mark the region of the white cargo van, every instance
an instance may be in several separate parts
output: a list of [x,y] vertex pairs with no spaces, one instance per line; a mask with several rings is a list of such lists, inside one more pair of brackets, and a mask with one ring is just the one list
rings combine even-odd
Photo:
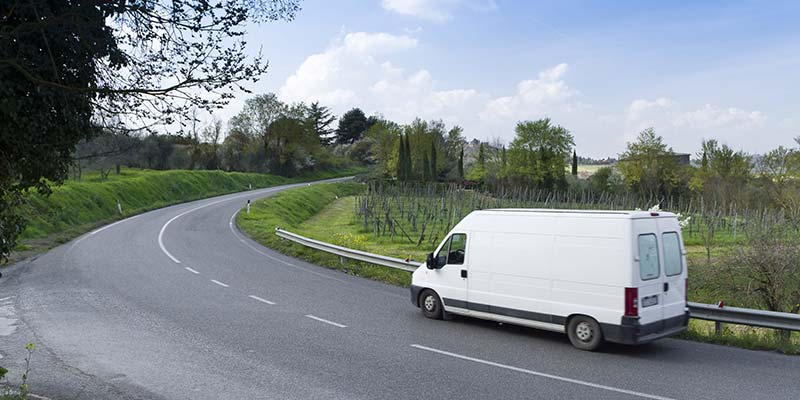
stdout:
[[456,225],[436,250],[412,275],[411,300],[429,318],[440,318],[455,314],[533,327],[566,333],[574,346],[586,350],[595,350],[603,340],[628,344],[640,344],[687,330],[688,316],[686,301],[687,277],[685,254],[679,223],[675,215],[667,212],[627,211],[584,211],[537,209],[497,209],[472,212]]

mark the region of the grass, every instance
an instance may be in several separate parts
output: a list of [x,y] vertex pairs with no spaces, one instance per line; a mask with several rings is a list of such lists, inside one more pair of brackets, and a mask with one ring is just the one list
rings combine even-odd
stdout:
[[[346,195],[363,193],[363,186],[352,191],[340,184],[290,190],[255,204],[250,215],[239,214],[238,222],[241,229],[264,245],[317,264],[397,285],[407,286],[411,283],[409,273],[350,261],[344,264],[335,256],[303,247],[287,241],[283,241],[274,234],[274,226],[279,226],[301,235],[347,247],[399,258],[409,258],[422,261],[433,248],[427,241],[419,247],[410,243],[402,236],[396,236],[393,240],[385,236],[377,237],[371,232],[364,230],[361,222],[356,220],[354,213],[356,202],[355,197]],[[721,336],[714,332],[714,323],[709,321],[691,320],[688,331],[680,336],[684,339],[756,350],[775,350],[789,354],[800,354],[800,337],[795,332],[788,343],[781,342],[774,330],[762,328],[725,324]],[[737,295],[716,286],[712,271],[707,271],[705,247],[699,245],[687,245],[689,269],[689,300],[711,304],[723,299],[730,305]],[[712,247],[712,259],[719,257],[730,245]],[[310,204],[310,207],[298,207],[302,204]],[[298,214],[298,208],[304,212]]]
[[[12,261],[68,241],[77,236],[98,226],[150,210],[178,203],[245,190],[249,188],[261,188],[289,183],[351,175],[362,172],[364,169],[342,169],[309,174],[294,178],[287,178],[266,174],[213,171],[178,170],[158,171],[123,168],[120,175],[110,174],[106,180],[101,180],[99,174],[85,174],[81,181],[69,180],[62,185],[54,187],[51,195],[46,197],[33,193],[29,194],[23,210],[27,225],[13,256]],[[122,204],[122,215],[117,211],[117,199]]]
[[277,226],[302,235],[352,248],[370,251],[366,246],[365,235],[353,234],[346,228],[351,222],[347,220],[352,218],[353,195],[361,193],[365,190],[365,185],[357,183],[341,183],[337,184],[322,184],[287,190],[276,195],[253,203],[249,214],[239,213],[236,220],[238,227],[250,237],[262,244],[286,254],[303,259],[316,264],[343,271],[347,273],[401,286],[409,286],[411,277],[408,272],[352,261],[343,262],[336,256],[310,249],[289,241],[283,240],[275,235],[274,230]]
[[800,355],[800,339],[795,332],[788,341],[784,342],[780,340],[775,330],[741,325],[723,324],[722,334],[715,334],[715,322],[690,319],[688,331],[678,336],[679,338],[696,341],[736,347],[752,350],[764,350],[777,351],[785,354]]

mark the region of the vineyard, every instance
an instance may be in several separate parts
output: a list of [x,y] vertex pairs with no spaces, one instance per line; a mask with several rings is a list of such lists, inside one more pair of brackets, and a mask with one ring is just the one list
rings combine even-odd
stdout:
[[597,194],[589,191],[579,192],[558,192],[530,189],[509,189],[494,193],[468,189],[456,185],[434,184],[415,184],[374,182],[369,184],[366,193],[356,197],[354,215],[363,231],[370,232],[377,238],[387,238],[393,241],[401,241],[418,246],[437,244],[465,215],[474,210],[494,208],[606,209],[611,210],[649,209],[654,206],[662,210],[680,214],[685,243],[704,246],[709,254],[712,245],[740,243],[745,240],[748,230],[776,226],[788,227],[800,233],[799,217],[798,212],[784,209],[740,209],[733,205],[708,204],[698,199],[644,198],[629,194],[623,195]]

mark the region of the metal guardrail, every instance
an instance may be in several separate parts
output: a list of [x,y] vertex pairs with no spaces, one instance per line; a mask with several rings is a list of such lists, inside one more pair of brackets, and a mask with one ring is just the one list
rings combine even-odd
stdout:
[[711,321],[753,326],[785,330],[800,331],[800,315],[796,314],[752,309],[732,307],[718,307],[717,305],[688,302],[688,306],[692,318]]
[[409,272],[414,272],[420,264],[392,257],[378,255],[331,244],[301,236],[276,227],[275,233],[280,237],[297,243],[307,247],[338,255],[345,258],[403,270]]
[[[720,323],[727,323],[793,331],[800,331],[800,315],[796,314],[741,308],[689,302],[688,307],[692,318],[717,322],[717,331],[720,331]],[[305,237],[276,227],[276,235],[304,246],[337,255],[345,258],[412,272],[416,270],[420,264],[400,259],[378,255],[331,244]]]

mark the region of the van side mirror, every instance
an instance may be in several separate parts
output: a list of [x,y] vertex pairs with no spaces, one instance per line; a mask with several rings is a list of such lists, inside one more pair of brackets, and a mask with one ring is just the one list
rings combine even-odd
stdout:
[[436,268],[436,261],[434,256],[433,253],[428,253],[426,261],[426,265],[428,269],[432,270]]

